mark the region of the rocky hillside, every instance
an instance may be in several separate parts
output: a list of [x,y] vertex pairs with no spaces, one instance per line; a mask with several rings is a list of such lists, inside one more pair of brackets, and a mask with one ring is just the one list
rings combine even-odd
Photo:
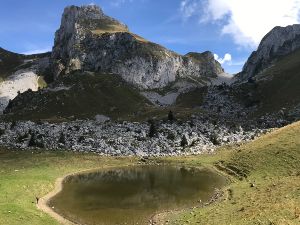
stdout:
[[266,69],[257,75],[249,82],[238,85],[234,87],[235,95],[239,100],[239,101],[244,103],[245,107],[254,107],[254,111],[255,115],[262,115],[269,113],[279,112],[285,117],[289,116],[295,118],[295,120],[300,119],[300,75],[299,77],[300,69],[300,49],[299,49],[279,59],[270,67]]
[[151,89],[164,87],[180,78],[206,79],[217,77],[217,75],[224,72],[220,64],[214,58],[212,53],[208,52],[202,53],[191,53],[184,56],[179,55],[130,32],[127,26],[112,18],[105,15],[98,6],[90,5],[81,7],[73,6],[67,7],[64,11],[62,18],[61,25],[55,36],[55,41],[51,57],[53,74],[53,80],[77,70],[118,74],[126,81],[141,89]]
[[[127,26],[105,15],[98,6],[88,6],[80,7],[72,6],[65,9],[60,29],[56,32],[55,43],[51,56],[22,58],[14,68],[12,74],[27,73],[33,70],[35,75],[47,75],[48,87],[34,91],[30,90],[20,93],[16,92],[13,100],[9,101],[2,117],[6,122],[0,123],[0,145],[27,149],[33,148],[70,149],[77,151],[95,152],[108,155],[163,155],[196,154],[208,151],[213,151],[216,146],[252,140],[270,128],[279,127],[300,119],[299,64],[300,60],[298,25],[290,26],[286,28],[274,28],[262,41],[257,51],[252,54],[238,78],[244,82],[233,83],[232,77],[225,74],[219,63],[215,61],[211,52],[197,53],[189,53],[184,56],[175,53],[130,32]],[[16,120],[28,120],[36,122],[17,123]]]
[[29,91],[19,95],[12,101],[11,101],[3,113],[11,113],[15,119],[37,120],[41,119],[58,120],[62,118],[76,119],[81,118],[93,118],[98,114],[108,116],[113,119],[123,118],[129,116],[134,117],[137,113],[145,108],[150,102],[139,94],[138,90],[132,86],[128,84],[118,76],[109,74],[97,74],[90,72],[83,73],[79,72],[75,72],[70,75],[54,82],[46,88],[38,90],[37,92]]
[[10,101],[14,99],[19,93],[22,93],[30,89],[33,91],[37,91],[39,87],[42,87],[46,85],[43,79],[43,75],[45,75],[49,64],[49,53],[30,55],[24,55],[11,52],[0,48],[0,115],[6,107]]
[[[40,64],[47,61],[47,56],[37,55],[33,60],[28,56],[24,62],[22,57],[22,67],[26,67],[26,71],[18,72],[33,72],[34,85],[29,87],[25,85],[22,90],[5,85],[11,90],[15,90],[9,97],[6,95],[2,102],[2,110],[8,105],[4,112],[16,119],[29,119],[33,120],[59,118],[92,118],[99,113],[114,119],[138,117],[143,119],[144,115],[166,113],[166,109],[156,109],[156,106],[162,106],[177,105],[177,97],[197,88],[221,81],[218,75],[224,73],[223,68],[214,58],[213,54],[208,51],[201,53],[192,52],[182,56],[159,45],[146,40],[139,36],[130,32],[127,26],[103,13],[99,7],[92,5],[81,7],[73,6],[67,7],[64,12],[59,30],[55,33],[55,43],[51,53],[49,66],[41,70]],[[50,85],[47,89],[37,91],[37,74],[43,74]],[[23,94],[28,88],[32,89]],[[16,84],[13,80],[10,84]],[[22,93],[17,96],[19,90]]]
[[244,66],[242,72],[237,76],[241,81],[246,80],[256,75],[261,72],[265,69],[268,68],[275,62],[279,59],[291,53],[300,48],[300,24],[290,25],[292,26],[282,27],[276,27],[269,32],[262,40],[257,50],[253,52],[249,58]]
[[10,103],[5,112],[9,118],[18,119],[25,119],[78,118],[93,118],[97,115],[102,114],[114,120],[128,120],[139,121],[167,114],[170,109],[183,116],[189,116],[200,111],[216,116],[220,119],[234,120],[259,119],[270,127],[281,126],[288,115],[292,121],[300,118],[299,67],[299,41],[300,25],[295,25],[284,28],[276,27],[263,39],[257,51],[251,55],[242,72],[237,76],[243,81],[250,81],[230,85],[233,80],[230,76],[222,74],[223,70],[219,63],[215,61],[211,52],[197,53],[189,53],[184,56],[179,55],[130,32],[127,26],[116,20],[105,15],[98,6],[86,6],[80,7],[72,6],[66,8],[63,15],[61,26],[55,36],[55,43],[51,54],[49,67],[52,72],[47,75],[49,81],[54,80],[47,89],[36,92],[29,91],[19,95]]
[[281,116],[293,118],[295,120],[300,119],[300,88],[299,90],[300,78],[299,74],[300,72],[300,23],[285,27],[276,27],[269,32],[262,40],[257,50],[251,54],[243,68],[243,71],[236,76],[238,81],[234,86],[234,94],[239,102],[243,104],[245,108],[252,108],[252,112],[253,116],[261,116],[266,114],[271,114],[280,112]]
[[17,66],[19,66],[23,63],[24,59],[24,55],[17,54],[6,50],[0,47],[0,79],[2,79],[2,80],[11,74]]

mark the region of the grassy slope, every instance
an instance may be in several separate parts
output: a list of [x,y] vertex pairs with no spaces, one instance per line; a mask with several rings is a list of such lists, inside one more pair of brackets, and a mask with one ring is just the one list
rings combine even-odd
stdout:
[[134,163],[134,159],[121,159],[105,158],[94,155],[88,155],[65,153],[44,153],[40,154],[36,153],[12,152],[0,152],[0,175],[1,179],[0,186],[0,224],[11,225],[53,225],[58,223],[47,215],[39,211],[34,204],[36,196],[43,196],[55,187],[53,185],[56,178],[72,172],[93,168],[102,168],[100,167],[127,165]]
[[[168,218],[171,224],[203,224],[207,225],[250,224],[300,224],[300,138],[300,122],[299,122],[262,137],[255,141],[237,148],[229,148],[221,150],[216,155],[209,155],[163,159],[161,161],[170,163],[183,164],[211,167],[222,160],[224,166],[235,165],[236,171],[245,170],[248,178],[241,180],[232,178],[233,182],[226,188],[223,200],[206,207],[173,214]],[[80,170],[105,166],[124,165],[136,163],[135,159],[125,158],[121,159],[105,158],[94,155],[86,155],[67,153],[33,153],[0,151],[0,224],[13,225],[22,224],[26,225],[51,224],[57,224],[54,220],[36,209],[34,204],[35,196],[41,196],[50,191],[56,178],[68,173]],[[250,183],[254,183],[256,187],[250,187]]]
[[[185,119],[192,115],[200,112],[200,109],[194,108],[202,103],[202,97],[197,97],[198,94],[202,96],[202,90],[198,89],[189,93],[184,94],[179,97],[176,105],[162,108],[154,106],[146,99],[140,95],[139,91],[126,83],[118,76],[99,74],[93,75],[89,74],[79,75],[81,74],[74,75],[67,77],[63,80],[64,86],[72,88],[69,90],[63,90],[55,92],[43,92],[25,93],[15,99],[12,108],[14,113],[5,116],[6,119],[13,120],[22,119],[37,120],[41,119],[50,121],[65,120],[73,116],[76,118],[93,118],[97,114],[102,114],[110,117],[115,120],[146,121],[154,117],[158,119],[163,119],[167,118],[168,112],[172,109],[177,119]],[[39,79],[39,85],[45,85],[44,79]],[[29,110],[24,110],[24,103]]]
[[[72,87],[68,90],[42,92],[41,96],[39,92],[33,93],[26,93],[16,98],[17,104],[13,106],[15,115],[10,117],[14,119],[49,119],[56,115],[60,117],[67,118],[74,115],[77,118],[86,118],[93,117],[97,114],[103,114],[111,117],[115,119],[133,117],[138,112],[150,104],[144,97],[140,95],[138,91],[127,84],[117,76],[111,75],[74,75],[71,76],[64,79],[63,84],[67,87]],[[26,104],[29,110],[24,110],[23,105]],[[37,105],[37,109],[33,108]]]
[[[170,219],[172,224],[203,224],[208,225],[249,224],[300,224],[300,137],[300,122],[298,122],[276,131],[260,138],[233,151],[224,150],[220,152],[215,156],[209,157],[205,160],[199,157],[194,158],[192,162],[195,164],[211,164],[221,159],[226,167],[234,168],[235,172],[245,171],[247,178],[242,180],[236,179],[226,190],[222,201],[211,205],[207,207],[184,212],[176,215],[172,215]],[[253,182],[255,187],[250,187]]]
[[267,69],[260,74],[255,77],[258,80],[257,85],[249,84],[243,85],[241,90],[237,92],[237,96],[243,101],[248,98],[249,93],[253,94],[252,95],[251,99],[255,101],[258,100],[260,104],[257,114],[261,115],[267,112],[272,112],[277,111],[284,107],[289,108],[299,104],[300,94],[300,50],[297,50],[289,55],[282,58],[275,62],[273,66]]
[[123,32],[132,34],[138,41],[144,42],[148,42],[148,41],[138,35],[131,33],[126,26],[117,22],[101,20],[103,21],[95,30],[91,30],[92,33],[97,35],[101,35],[107,33],[113,34],[114,33]]
[[203,100],[207,91],[207,88],[205,87],[201,88],[198,88],[194,90],[190,91],[186,93],[180,94],[176,100],[176,105],[180,107],[193,108],[201,106],[203,104]]
[[10,75],[15,69],[15,68],[23,63],[23,60],[24,56],[22,55],[7,51],[1,48],[0,49],[0,60],[1,58],[0,65],[0,81],[4,79]]
[[292,105],[299,104],[300,94],[300,50],[295,52],[280,60],[272,67],[262,73],[258,78],[264,78],[269,76],[273,76],[272,82],[263,82],[259,90],[262,100],[264,104],[264,110],[268,111],[275,109],[280,109],[280,107],[288,107]]

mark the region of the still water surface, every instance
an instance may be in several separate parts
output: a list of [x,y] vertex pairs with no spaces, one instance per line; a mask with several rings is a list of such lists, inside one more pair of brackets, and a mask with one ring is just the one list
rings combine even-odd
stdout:
[[156,166],[140,166],[120,168],[108,169],[96,172],[71,176],[67,177],[63,183],[63,191],[50,200],[49,204],[57,212],[72,221],[82,224],[92,225],[96,224],[99,225],[148,224],[149,219],[155,214],[164,210],[177,209],[197,205],[199,200],[208,201],[212,196],[216,188],[222,187],[226,182],[225,178],[209,170],[193,168],[187,168],[171,166]]

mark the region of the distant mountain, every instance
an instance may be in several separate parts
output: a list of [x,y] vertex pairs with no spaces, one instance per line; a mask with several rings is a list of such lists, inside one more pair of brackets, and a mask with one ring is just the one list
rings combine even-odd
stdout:
[[14,99],[19,93],[22,93],[30,89],[34,91],[37,91],[39,87],[43,87],[46,85],[44,79],[43,81],[43,76],[45,76],[49,65],[49,60],[50,54],[48,53],[39,54],[31,55],[26,55],[14,53],[6,50],[0,47],[0,115],[8,104],[10,100]]
[[257,50],[253,52],[245,64],[241,73],[237,77],[241,80],[246,80],[258,74],[271,66],[279,59],[291,53],[300,48],[300,24],[290,25],[292,26],[282,27],[276,27],[269,32],[262,40]]
[[118,74],[127,82],[141,89],[147,89],[162,88],[179,79],[188,79],[192,78],[209,80],[211,78],[215,78],[224,71],[220,64],[215,60],[212,53],[208,52],[202,53],[191,53],[184,56],[179,55],[157,44],[151,42],[137,35],[130,32],[127,26],[116,20],[104,14],[102,10],[97,6],[93,5],[79,7],[75,6],[67,7],[64,11],[62,18],[61,25],[55,36],[55,41],[51,57],[53,73],[53,79],[56,79],[62,75],[66,75],[76,70]]
[[[127,26],[116,20],[105,15],[99,7],[93,5],[80,7],[74,6],[67,7],[64,11],[60,28],[56,33],[54,46],[51,54],[31,56],[25,56],[12,53],[6,53],[7,57],[13,59],[16,63],[7,70],[15,71],[25,67],[35,71],[35,75],[43,75],[48,83],[48,87],[34,92],[30,90],[22,94],[14,94],[2,101],[8,106],[4,112],[10,117],[16,119],[82,118],[91,118],[99,114],[107,116],[113,119],[129,119],[138,120],[164,115],[168,109],[175,110],[185,116],[199,111],[236,121],[242,121],[248,118],[256,118],[269,114],[276,115],[272,118],[290,115],[294,118],[300,118],[300,66],[300,24],[286,27],[276,27],[268,34],[264,38],[258,48],[249,58],[242,71],[234,78],[237,82],[229,86],[233,80],[231,76],[224,74],[224,70],[209,51],[202,53],[192,52],[182,56],[130,32]],[[281,124],[280,120],[275,120],[275,124]],[[264,121],[265,123],[274,124],[272,119],[271,123]],[[16,99],[8,101],[17,95]]]
[[297,118],[300,118],[300,24],[296,24],[285,27],[276,27],[269,32],[263,39],[258,47],[257,51],[253,52],[242,69],[244,70],[236,76],[238,81],[235,90],[237,93],[238,98],[248,106],[256,106],[255,115],[263,115],[267,113],[272,113],[280,111],[287,116],[288,114],[292,116],[297,114]]
[[[99,7],[94,5],[80,7],[74,6],[66,7],[63,14],[60,27],[55,34],[54,46],[50,56],[49,63],[43,71],[38,70],[39,75],[43,75],[49,87],[35,92],[36,88],[19,95],[13,100],[9,102],[8,106],[4,112],[18,119],[40,119],[60,117],[66,118],[71,117],[81,118],[92,117],[98,114],[104,114],[114,119],[134,117],[156,110],[156,106],[165,105],[175,105],[179,96],[184,95],[183,99],[190,98],[186,93],[196,88],[222,82],[218,75],[224,75],[224,71],[219,62],[215,60],[213,54],[208,51],[201,53],[192,52],[182,56],[159,45],[151,42],[135,34],[131,33],[128,27],[115,19],[105,15]],[[31,68],[39,68],[40,60],[36,60],[32,63]],[[5,106],[12,97],[8,96],[5,100]],[[202,98],[190,102],[200,102]],[[11,96],[16,96],[17,92]]]
[[6,50],[0,47],[0,79],[3,79],[10,75],[14,71],[16,67],[17,67],[24,63],[23,62],[25,57],[24,55],[14,53]]
[[256,106],[255,111],[255,115],[258,116],[264,115],[267,113],[281,112],[284,117],[289,115],[300,119],[300,49],[299,49],[285,56],[284,56],[272,63],[272,66],[265,69],[253,77],[248,82],[244,82],[233,87],[239,100],[245,103],[246,107]]

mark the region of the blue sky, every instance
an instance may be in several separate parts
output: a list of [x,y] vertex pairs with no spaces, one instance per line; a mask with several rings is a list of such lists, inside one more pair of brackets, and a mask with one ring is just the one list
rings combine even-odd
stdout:
[[[260,39],[272,28],[277,25],[285,25],[299,23],[300,0],[280,0],[276,3],[272,0],[172,0],[42,0],[0,0],[0,46],[8,50],[21,53],[43,52],[51,49],[54,38],[54,32],[59,28],[61,15],[65,6],[72,5],[81,5],[93,3],[101,6],[106,14],[118,19],[129,26],[131,31],[140,35],[147,39],[160,44],[180,54],[185,54],[191,51],[202,52],[208,50],[218,55],[226,72],[233,73],[240,71],[243,64],[252,51],[256,49]],[[259,11],[257,5],[265,7],[272,3],[274,12],[269,12],[264,9]],[[255,18],[246,19],[253,13],[252,9],[256,11]]]

